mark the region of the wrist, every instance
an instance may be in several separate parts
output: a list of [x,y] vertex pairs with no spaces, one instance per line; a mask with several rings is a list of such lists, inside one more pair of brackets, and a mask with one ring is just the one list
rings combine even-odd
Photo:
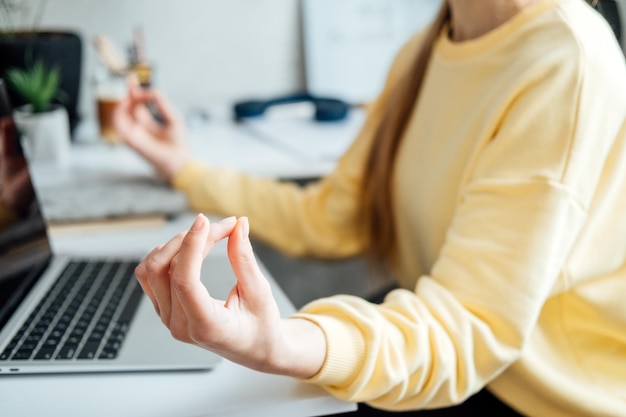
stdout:
[[172,183],[177,174],[190,162],[190,158],[187,154],[178,158],[173,158],[170,160],[165,162],[159,171],[161,172],[167,182]]
[[317,374],[322,367],[324,363],[326,355],[326,341],[325,336],[321,328],[313,322],[302,318],[289,318],[281,320],[281,331],[283,335],[283,342],[276,359],[275,367],[278,373],[301,379],[307,379]]

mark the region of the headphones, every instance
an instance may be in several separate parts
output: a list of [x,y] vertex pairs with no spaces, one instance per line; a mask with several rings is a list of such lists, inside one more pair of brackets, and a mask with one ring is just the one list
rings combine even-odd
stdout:
[[284,96],[264,101],[256,100],[250,100],[238,102],[234,106],[234,117],[236,121],[241,121],[247,118],[261,117],[269,107],[286,104],[306,102],[311,102],[315,108],[314,120],[321,122],[327,122],[340,121],[346,118],[349,110],[349,104],[339,99],[317,97],[304,93]]

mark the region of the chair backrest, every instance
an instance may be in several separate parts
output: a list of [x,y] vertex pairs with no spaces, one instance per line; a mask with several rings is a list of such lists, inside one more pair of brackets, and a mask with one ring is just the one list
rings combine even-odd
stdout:
[[623,50],[626,54],[626,30],[624,27],[624,22],[626,22],[626,0],[598,0],[594,7],[603,15],[611,27]]

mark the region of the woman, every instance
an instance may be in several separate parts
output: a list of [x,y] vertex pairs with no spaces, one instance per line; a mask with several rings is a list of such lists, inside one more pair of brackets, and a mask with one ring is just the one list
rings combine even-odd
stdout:
[[[445,407],[462,402],[485,387],[516,412],[537,416],[626,415],[626,306],[622,301],[626,285],[626,127],[626,71],[624,59],[607,23],[581,0],[447,0],[430,30],[413,38],[398,54],[383,92],[372,108],[363,129],[331,175],[304,189],[190,163],[178,119],[158,93],[133,91],[117,112],[117,126],[128,144],[149,159],[176,187],[186,192],[195,210],[234,216],[211,226],[201,214],[191,228],[149,254],[136,272],[142,286],[175,338],[209,349],[253,369],[293,376],[320,385],[339,398],[389,410],[413,410]],[[379,306],[351,296],[337,296],[312,302],[291,318],[280,320],[266,282],[256,266],[248,238],[248,217],[253,235],[290,254],[340,257],[365,252],[379,264],[389,265],[402,289],[391,291]],[[225,304],[212,299],[199,281],[201,259],[214,242],[228,235],[229,254],[238,282]],[[144,103],[155,99],[167,117],[166,127],[157,126],[146,117]]]

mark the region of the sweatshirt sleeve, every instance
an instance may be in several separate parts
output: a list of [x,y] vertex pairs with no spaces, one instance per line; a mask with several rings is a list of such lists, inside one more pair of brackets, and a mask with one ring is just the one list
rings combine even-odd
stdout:
[[515,184],[479,183],[468,186],[463,202],[459,206],[440,255],[430,274],[420,277],[414,290],[395,290],[389,294],[382,305],[374,305],[356,297],[338,296],[313,302],[302,309],[301,316],[320,325],[327,338],[327,356],[321,371],[309,381],[320,385],[339,398],[351,401],[368,402],[377,407],[395,410],[443,407],[459,403],[482,388],[517,359],[559,274],[560,268],[586,216],[566,188],[530,180]]
[[224,216],[247,216],[250,222],[251,234],[283,252],[295,256],[344,257],[359,253],[364,242],[355,223],[356,213],[356,194],[360,175],[361,157],[357,142],[339,163],[334,172],[317,182],[301,187],[294,183],[265,178],[258,178],[230,169],[209,167],[196,162],[189,163],[174,178],[173,185],[185,193],[193,210]]
[[[510,102],[493,137],[483,147],[470,168],[461,187],[453,218],[438,258],[430,272],[418,279],[414,291],[398,290],[390,292],[382,305],[374,305],[355,297],[337,296],[312,302],[296,315],[317,323],[327,336],[327,356],[320,372],[307,381],[320,385],[337,397],[349,401],[367,402],[379,408],[395,410],[443,407],[459,403],[488,384],[518,358],[555,283],[567,281],[566,259],[586,219],[589,204],[623,118],[623,112],[616,111],[614,120],[603,116],[600,128],[597,108],[605,108],[612,86],[592,68],[568,64],[548,67]],[[614,102],[623,109],[623,99]]]
[[404,52],[399,54],[388,76],[386,86],[377,101],[370,106],[367,117],[360,132],[344,155],[340,158],[334,170],[319,181],[304,187],[288,182],[281,182],[273,179],[257,178],[243,173],[221,168],[213,168],[197,162],[188,163],[173,179],[173,186],[185,193],[192,209],[222,216],[247,216],[250,222],[251,234],[286,254],[298,256],[311,256],[327,258],[341,258],[361,253],[366,241],[362,229],[357,222],[359,191],[364,161],[368,153],[372,135],[378,125],[392,85],[396,83],[402,71],[406,67],[419,39],[418,34],[404,48]]

